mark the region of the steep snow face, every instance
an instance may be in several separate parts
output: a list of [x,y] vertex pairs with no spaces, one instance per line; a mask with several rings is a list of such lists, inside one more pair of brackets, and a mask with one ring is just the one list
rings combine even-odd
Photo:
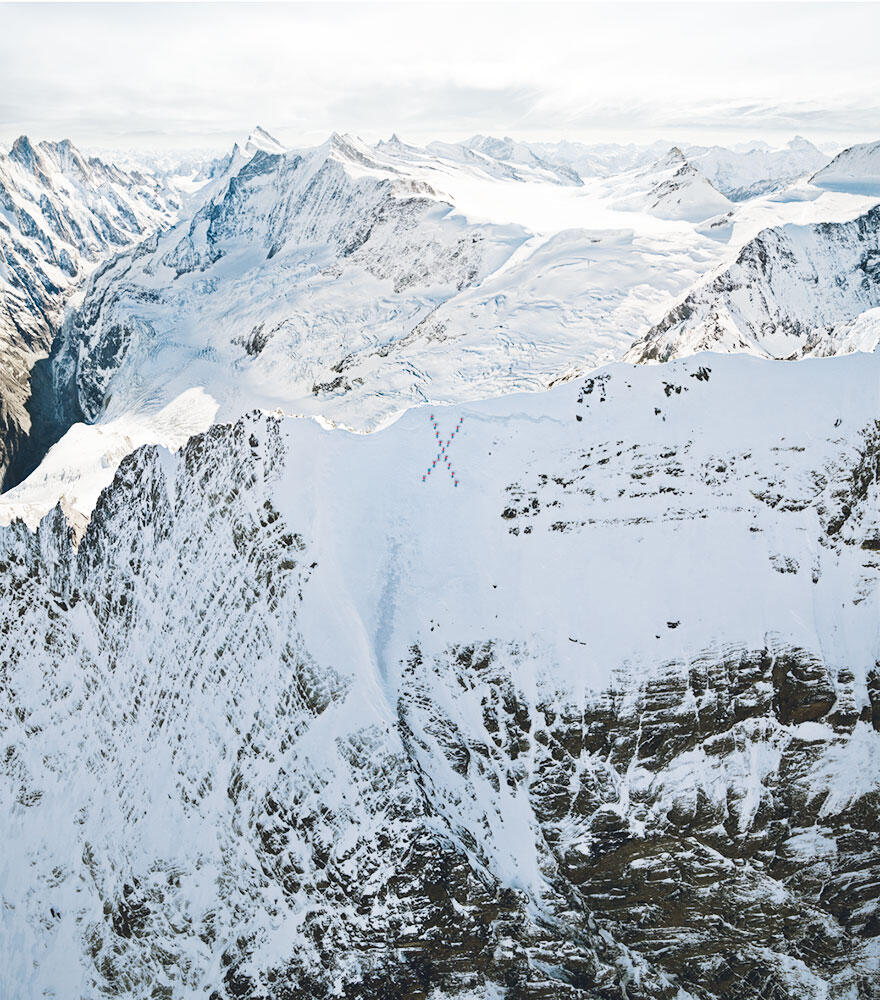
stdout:
[[766,230],[744,247],[735,264],[693,291],[627,353],[630,361],[663,361],[704,350],[753,353],[767,357],[790,359],[816,354],[826,355],[855,350],[873,350],[878,343],[876,324],[870,317],[853,332],[852,324],[862,312],[880,307],[880,205],[850,223],[792,226]]
[[52,436],[52,416],[42,408],[50,403],[38,398],[50,376],[38,370],[36,385],[32,384],[31,369],[47,354],[60,325],[63,308],[72,290],[102,259],[168,223],[181,206],[175,191],[146,171],[125,171],[95,158],[86,159],[69,141],[34,145],[24,136],[16,140],[8,156],[0,154],[0,382],[0,489],[30,471],[21,451],[26,438]]
[[781,149],[774,149],[762,144],[743,150],[733,150],[717,146],[710,147],[690,146],[685,147],[686,158],[722,193],[730,200],[737,202],[780,191],[799,180],[808,177],[827,163],[828,157],[812,143],[797,136]]
[[[745,982],[777,998],[876,996],[880,765],[878,408],[878,356],[807,361],[797,365],[706,355],[660,367],[613,366],[550,391],[458,407],[419,408],[371,436],[322,429],[312,421],[251,417],[196,437],[176,457],[151,446],[125,459],[75,551],[62,517],[50,514],[34,536],[20,524],[0,531],[0,836],[0,994],[231,998],[340,996],[353,1000],[628,997],[632,1000],[728,999]],[[444,441],[462,420],[448,453],[456,475],[424,476],[436,453],[435,422]]]
[[287,148],[260,126],[257,126],[247,139],[244,149],[244,154],[249,158],[253,156],[256,152],[260,151],[272,154],[282,154],[286,152]]
[[861,192],[880,196],[880,141],[850,147],[839,154],[825,167],[817,172],[810,180],[815,185],[833,190]]

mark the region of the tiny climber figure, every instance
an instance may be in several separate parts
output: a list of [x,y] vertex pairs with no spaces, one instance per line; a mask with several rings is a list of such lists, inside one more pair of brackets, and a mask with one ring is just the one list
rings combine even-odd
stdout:
[[444,440],[441,436],[438,423],[433,412],[429,417],[435,434],[435,439],[440,446],[440,450],[423,476],[421,481],[425,482],[441,461],[445,462],[454,486],[458,487],[459,481],[452,466],[448,452],[452,442],[463,423],[463,417],[459,418],[448,438]]

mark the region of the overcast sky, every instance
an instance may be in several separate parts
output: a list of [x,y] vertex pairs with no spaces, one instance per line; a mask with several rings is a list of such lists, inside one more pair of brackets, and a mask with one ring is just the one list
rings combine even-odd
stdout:
[[507,4],[104,4],[0,4],[0,140],[5,145],[22,132],[37,138],[69,138],[85,147],[227,147],[258,122],[291,146],[321,141],[332,130],[353,132],[371,140],[397,132],[410,141],[462,138],[480,132],[528,138],[720,140],[785,139],[797,133],[833,145],[880,137],[880,4]]

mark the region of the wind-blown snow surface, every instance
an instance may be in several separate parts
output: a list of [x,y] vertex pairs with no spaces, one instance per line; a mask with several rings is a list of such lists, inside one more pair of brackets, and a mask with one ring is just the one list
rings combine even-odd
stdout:
[[[619,173],[580,180],[529,145],[477,137],[468,145],[409,146],[395,137],[374,147],[339,135],[314,150],[289,150],[258,128],[246,144],[210,166],[182,224],[122,254],[94,277],[57,347],[51,372],[72,394],[90,427],[76,426],[33,476],[0,500],[0,521],[23,515],[32,525],[60,499],[72,518],[86,518],[122,454],[137,444],[153,442],[176,448],[189,434],[256,408],[317,416],[334,424],[369,432],[414,405],[472,400],[515,391],[543,389],[561,379],[621,357],[702,280],[732,264],[743,247],[767,226],[851,220],[875,203],[869,196],[830,192],[802,183],[766,197],[730,203],[677,148],[641,161],[634,150],[605,151]],[[870,338],[871,324],[861,323],[832,347],[862,347]],[[176,427],[169,417],[186,412],[191,417]]]
[[[880,357],[862,356],[787,364],[706,354],[662,367],[613,366],[550,391],[451,408],[415,409],[371,436],[326,430],[311,421],[253,416],[195,438],[176,456],[150,446],[125,459],[75,551],[63,517],[51,513],[34,536],[20,523],[0,531],[0,716],[5,745],[0,761],[0,994],[6,996],[472,998],[878,997],[878,855],[876,837],[880,751],[878,462]],[[436,448],[429,412],[446,436],[464,418],[449,453],[460,482],[422,475]]]

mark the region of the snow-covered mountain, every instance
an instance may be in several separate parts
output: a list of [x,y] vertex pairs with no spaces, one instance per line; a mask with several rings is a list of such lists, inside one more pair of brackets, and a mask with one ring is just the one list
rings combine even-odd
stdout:
[[764,231],[743,248],[734,264],[695,289],[627,353],[632,361],[664,361],[705,350],[729,352],[743,351],[767,357],[787,359],[874,349],[880,341],[875,318],[852,327],[861,314],[880,307],[880,205],[851,222],[803,226],[789,225]]
[[142,1000],[880,1000],[880,351],[880,205],[867,188],[806,181],[812,149],[597,147],[586,147],[489,139],[415,147],[395,137],[373,145],[337,134],[315,149],[290,148],[259,127],[228,153],[142,172],[106,166],[45,143],[0,160],[4,267],[0,299],[9,321],[0,410],[19,422],[0,434],[6,453],[45,427],[58,439],[30,475],[0,498],[0,996]]
[[30,459],[22,450],[27,438],[42,438],[35,451],[43,451],[54,434],[42,405],[51,392],[44,369],[38,369],[34,386],[31,375],[35,365],[47,355],[61,324],[62,312],[71,292],[102,259],[169,223],[181,206],[176,191],[147,171],[123,170],[94,157],[84,158],[69,141],[32,143],[22,135],[7,154],[0,154],[0,487],[19,480],[30,470]]
[[678,147],[673,147],[660,159],[646,168],[638,169],[628,176],[627,190],[615,203],[619,209],[645,211],[660,218],[698,222],[728,212],[732,207],[731,202],[689,161]]
[[[730,203],[674,149],[647,167],[564,185],[539,162],[513,163],[459,144],[408,145],[396,137],[372,147],[350,136],[334,136],[317,148],[287,151],[263,129],[255,129],[248,140],[199,176],[202,187],[185,197],[182,223],[123,252],[94,275],[75,314],[57,341],[48,375],[72,427],[29,479],[0,499],[0,522],[22,515],[33,525],[61,499],[73,519],[85,520],[121,458],[139,445],[155,443],[175,448],[216,421],[233,421],[255,407],[314,415],[335,424],[370,432],[412,405],[472,400],[523,389],[538,389],[621,356],[706,276],[733,263],[742,246],[769,222],[852,219],[874,202],[867,196],[796,188],[788,195]],[[870,338],[872,326],[862,323],[840,340],[859,348]],[[705,221],[705,214],[724,208],[726,213]]]
[[815,173],[811,180],[814,185],[835,190],[864,192],[880,196],[880,141],[852,146],[838,154],[827,166]]
[[809,177],[828,162],[828,157],[812,143],[800,137],[795,137],[784,148],[774,149],[765,143],[755,144],[749,148],[736,150],[718,146],[706,147],[684,146],[685,155],[716,188],[732,201],[741,201],[782,190],[799,179]]
[[[317,150],[281,155],[258,151],[221,183],[192,219],[119,258],[93,281],[75,323],[75,349],[81,402],[89,419],[100,415],[109,391],[131,403],[126,378],[143,381],[151,376],[149,357],[156,356],[160,366],[199,363],[202,356],[223,355],[212,384],[235,367],[241,368],[244,386],[227,388],[239,396],[254,378],[266,403],[274,393],[278,402],[345,391],[337,366],[356,353],[386,346],[409,332],[439,302],[497,269],[528,236],[523,227],[467,223],[433,187],[407,171],[386,149],[376,152],[351,137],[334,136]],[[155,354],[173,342],[176,350]]]
[[582,181],[578,173],[565,163],[554,163],[539,156],[530,144],[513,140],[508,137],[501,139],[477,135],[464,144],[464,148],[470,149],[510,166],[514,171],[513,176],[517,176],[515,169],[515,165],[524,165],[535,171],[546,174],[555,181],[565,184],[581,185]]
[[[732,148],[686,144],[678,147],[684,158],[722,194],[731,200],[738,202],[780,191],[801,178],[807,178],[828,163],[828,156],[810,141],[798,136],[779,149],[762,141]],[[583,179],[612,176],[652,165],[669,153],[670,143],[656,142],[649,145],[587,144],[567,141],[553,142],[527,142],[481,136],[475,136],[465,145],[505,161],[524,163],[538,161],[545,165],[567,168]]]
[[[612,366],[549,391],[462,406],[412,409],[392,426],[368,436],[320,428],[314,421],[253,416],[195,437],[177,456],[149,446],[125,459],[76,549],[57,511],[33,534],[20,523],[0,532],[0,716],[5,747],[0,760],[0,993],[4,996],[291,998],[586,998],[877,997],[880,769],[878,405],[879,356],[782,362],[704,355],[660,367]],[[462,421],[448,452],[456,476],[424,476],[436,453],[435,423],[443,440]]]
[[271,154],[284,154],[288,149],[261,126],[257,126],[248,137],[243,150],[245,156],[249,158],[259,151]]
[[594,177],[607,177],[647,165],[655,161],[668,151],[670,144],[661,140],[650,144],[595,143],[591,144],[561,140],[557,142],[533,142],[528,144],[533,152],[547,162],[564,165],[572,169],[583,179]]
[[[461,159],[390,142],[372,148],[350,137],[334,136],[318,149],[280,154],[257,151],[249,160],[237,148],[197,195],[201,206],[189,220],[122,253],[95,274],[55,354],[53,376],[71,391],[94,434],[77,425],[65,452],[51,455],[25,489],[28,504],[39,494],[40,516],[62,496],[86,513],[123,453],[149,441],[178,447],[189,434],[257,407],[312,414],[367,431],[424,400],[470,399],[525,388],[542,388],[568,372],[618,357],[636,329],[646,330],[720,254],[717,241],[646,215],[617,212],[575,186],[548,183],[542,168],[520,167],[517,179],[499,177],[492,158]],[[601,229],[567,228],[578,221],[604,223]],[[90,485],[73,483],[84,471]]]

